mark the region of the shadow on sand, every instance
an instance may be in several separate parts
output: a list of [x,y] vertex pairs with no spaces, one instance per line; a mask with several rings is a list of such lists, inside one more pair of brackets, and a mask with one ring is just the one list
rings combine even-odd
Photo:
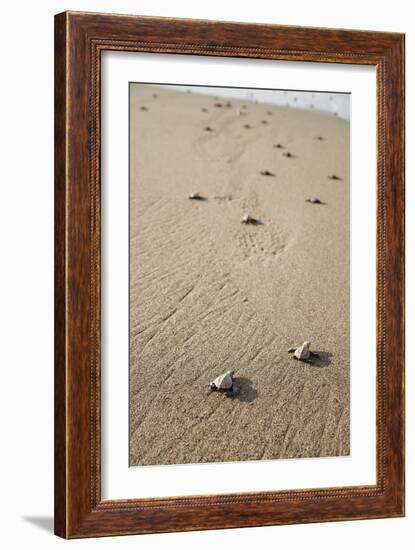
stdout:
[[254,387],[253,389],[251,380],[245,377],[234,377],[234,386],[237,391],[235,395],[230,395],[229,398],[241,401],[242,402],[253,402],[257,398],[258,394],[257,390]]
[[329,366],[331,362],[332,353],[323,351],[315,350],[312,351],[317,354],[320,358],[314,358],[308,362],[310,365],[316,367],[321,368]]
[[249,216],[248,219],[245,218],[241,220],[243,224],[247,225],[248,226],[263,226],[264,224],[265,223],[260,220],[255,218],[253,218]]

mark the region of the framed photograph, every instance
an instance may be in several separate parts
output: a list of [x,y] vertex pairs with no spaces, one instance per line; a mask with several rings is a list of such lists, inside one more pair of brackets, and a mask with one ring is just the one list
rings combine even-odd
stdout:
[[55,533],[63,538],[72,538],[404,516],[404,34],[67,12],[55,17]]

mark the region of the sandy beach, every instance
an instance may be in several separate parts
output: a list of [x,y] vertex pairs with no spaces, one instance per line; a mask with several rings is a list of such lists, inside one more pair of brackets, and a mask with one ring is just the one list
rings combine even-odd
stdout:
[[[349,415],[349,321],[349,122],[331,115],[239,100],[229,100],[136,84],[130,90],[130,465],[174,464],[349,455],[350,450]],[[241,390],[233,399],[207,389],[211,379],[231,369]],[[308,339],[321,358],[313,364],[295,361],[287,349]],[[240,222],[245,213],[261,221],[260,225],[246,225]],[[188,200],[190,193],[199,192],[206,200]],[[315,196],[324,204],[305,202]],[[267,169],[272,175],[260,174]]]

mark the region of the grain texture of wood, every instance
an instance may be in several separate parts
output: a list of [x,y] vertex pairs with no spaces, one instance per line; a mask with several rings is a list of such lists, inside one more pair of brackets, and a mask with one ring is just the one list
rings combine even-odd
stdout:
[[[400,516],[404,515],[404,36],[400,34],[145,17],[67,12],[55,16],[55,533],[63,538],[69,538],[239,527]],[[377,229],[377,485],[277,492],[114,501],[101,501],[100,455],[100,235],[100,53],[104,50],[132,51],[375,65],[377,70],[378,200]]]
[[[54,480],[55,498],[54,502],[55,532],[61,536],[65,536],[66,530],[66,451],[66,382],[65,377],[66,369],[65,365],[66,325],[66,294],[65,290],[66,268],[66,254],[65,245],[66,241],[65,182],[66,160],[66,102],[67,98],[65,85],[60,85],[55,87],[55,209],[54,213],[55,247],[55,269],[54,292],[55,322],[54,353],[55,357],[54,426],[55,437]],[[66,79],[66,26],[63,20],[65,15],[57,16],[55,28],[55,83],[64,83]]]

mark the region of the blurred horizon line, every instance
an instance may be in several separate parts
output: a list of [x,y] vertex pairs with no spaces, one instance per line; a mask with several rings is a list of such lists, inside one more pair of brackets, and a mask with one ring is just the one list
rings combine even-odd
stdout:
[[302,90],[274,89],[230,87],[203,85],[192,85],[130,82],[133,84],[138,84],[148,86],[155,86],[165,89],[169,89],[173,88],[177,91],[184,93],[192,93],[209,96],[216,96],[222,98],[242,100],[244,99],[248,101],[311,111],[315,111],[336,116],[345,120],[350,121],[350,99],[351,93],[347,92],[314,91]]

